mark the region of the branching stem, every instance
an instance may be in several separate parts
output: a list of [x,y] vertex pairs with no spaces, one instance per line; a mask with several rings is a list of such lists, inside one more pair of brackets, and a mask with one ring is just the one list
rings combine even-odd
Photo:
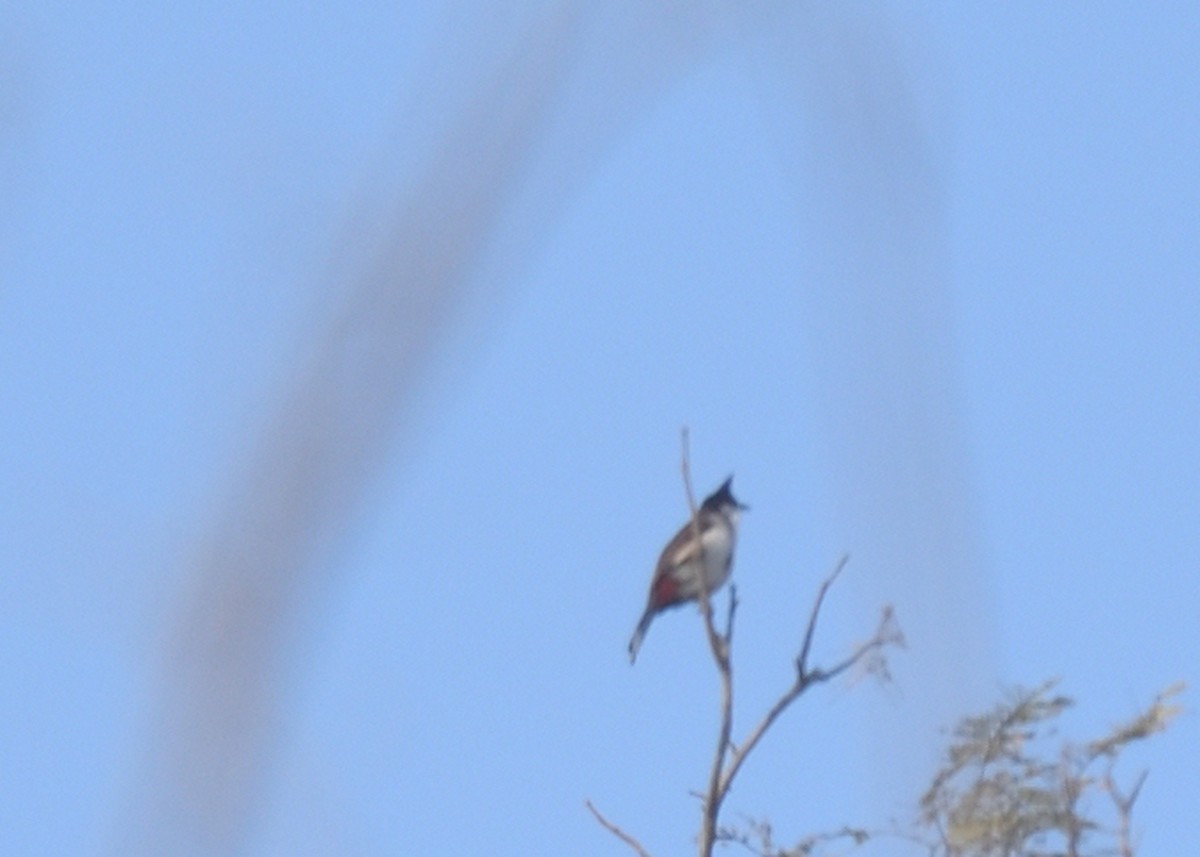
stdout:
[[[688,428],[681,431],[681,474],[690,516],[696,556],[700,564],[698,605],[710,651],[719,676],[720,690],[718,732],[706,788],[702,796],[702,818],[698,839],[699,857],[712,857],[714,847],[719,838],[718,823],[721,808],[741,767],[780,715],[811,686],[831,680],[890,644],[902,644],[902,638],[894,626],[891,606],[885,606],[876,633],[843,660],[828,668],[808,667],[817,623],[826,595],[847,564],[850,556],[844,555],[821,584],[811,609],[795,664],[795,677],[792,684],[776,701],[742,742],[736,744],[731,740],[733,720],[733,683],[731,649],[738,600],[735,587],[731,584],[725,632],[721,633],[715,625],[706,576],[703,572],[704,551],[699,513],[692,489]],[[628,845],[641,857],[650,857],[639,842],[603,817],[590,801],[585,804],[600,824]]]

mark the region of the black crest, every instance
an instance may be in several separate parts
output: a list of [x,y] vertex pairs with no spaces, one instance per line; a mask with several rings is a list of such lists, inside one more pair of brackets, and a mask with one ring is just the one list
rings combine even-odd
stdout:
[[705,499],[701,506],[701,511],[718,511],[724,508],[732,507],[740,509],[749,508],[736,500],[732,493],[731,486],[733,477],[731,474],[719,488]]

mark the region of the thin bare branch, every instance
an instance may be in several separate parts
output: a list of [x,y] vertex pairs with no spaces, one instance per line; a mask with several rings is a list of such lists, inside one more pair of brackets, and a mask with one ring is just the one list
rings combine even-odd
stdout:
[[703,807],[703,817],[700,841],[700,857],[710,857],[717,835],[717,823],[721,804],[728,790],[721,786],[725,778],[724,770],[731,743],[732,723],[732,686],[731,669],[728,658],[718,662],[721,680],[720,726]]
[[650,853],[640,844],[637,839],[626,833],[622,829],[605,818],[589,800],[585,800],[585,805],[599,824],[631,848],[640,857],[651,857]]
[[[703,548],[698,508],[694,496],[690,471],[690,443],[688,426],[681,428],[681,473],[692,526],[693,536],[696,546],[696,556],[703,565]],[[699,574],[700,595],[697,600],[710,648],[720,668],[728,658],[727,641],[722,639],[713,622],[710,597],[707,587],[708,582],[705,574]]]
[[1122,809],[1127,812],[1131,812],[1133,807],[1148,776],[1149,770],[1143,770],[1130,792],[1127,798],[1122,801]]
[[[885,607],[874,636],[856,648],[847,658],[827,669],[809,668],[808,664],[818,619],[826,594],[848,563],[849,555],[843,555],[833,570],[821,584],[811,610],[800,651],[795,661],[796,675],[794,682],[779,698],[742,744],[732,742],[733,692],[731,648],[737,602],[736,589],[731,585],[726,631],[723,635],[715,628],[706,577],[701,573],[699,607],[710,649],[721,681],[718,735],[705,791],[702,797],[702,822],[698,840],[700,857],[711,857],[715,844],[721,837],[718,824],[720,809],[742,764],[778,717],[811,685],[827,681],[839,675],[889,644],[903,644],[903,639],[895,625],[891,606]],[[690,468],[689,432],[686,426],[681,429],[681,472],[696,545],[696,555],[704,561],[698,508],[693,495]]]
[[[870,654],[891,644],[901,644],[902,638],[894,627],[894,616],[890,606],[885,606],[875,634],[841,662],[828,669],[815,668],[810,670],[802,665],[807,655],[803,651],[797,659],[797,669],[795,681],[778,699],[735,751],[731,753],[719,787],[718,802],[724,799],[743,763],[775,721],[794,701],[813,685],[829,681],[860,662]],[[847,558],[843,557],[834,571],[823,583],[818,595],[805,637],[806,642],[810,640],[815,626],[824,594],[845,565]]]
[[880,621],[875,634],[872,638],[858,646],[852,654],[831,668],[825,669],[817,668],[808,673],[811,684],[827,681],[835,677],[864,660],[868,655],[888,645],[903,645],[904,638],[895,627],[893,607],[885,604],[881,611]]
[[739,603],[737,597],[737,593],[736,586],[730,581],[729,588],[729,604],[726,619],[726,629],[723,635],[723,638],[727,646],[731,646],[733,634],[735,613]]
[[[720,786],[731,740],[733,699],[732,674],[730,659],[730,644],[737,601],[736,592],[731,584],[726,636],[722,637],[715,627],[707,584],[706,576],[701,569],[699,606],[711,652],[720,677],[721,691],[718,736],[703,801],[699,848],[700,857],[710,857],[717,838],[717,821],[724,794]],[[681,469],[684,487],[691,516],[693,535],[696,545],[696,555],[703,566],[703,548],[698,510],[692,490],[688,428],[684,426],[681,431]]]
[[[889,835],[888,833],[843,825],[840,829],[810,834],[790,847],[780,847],[775,843],[772,825],[768,820],[757,821],[751,818],[745,818],[744,827],[724,826],[719,829],[718,840],[739,845],[758,857],[804,857],[818,853],[818,849],[838,841],[845,840],[855,847],[860,846],[872,839]],[[891,838],[903,839],[902,835]]]
[[693,523],[697,528],[694,533],[695,538],[699,541],[700,535],[698,528],[698,508],[694,498],[690,470],[690,438],[688,426],[681,427],[681,471],[686,498]]
[[820,610],[827,592],[849,561],[849,553],[843,555],[831,574],[822,582],[812,608],[800,653],[797,659],[797,671],[802,674],[806,671],[807,660],[810,652]]

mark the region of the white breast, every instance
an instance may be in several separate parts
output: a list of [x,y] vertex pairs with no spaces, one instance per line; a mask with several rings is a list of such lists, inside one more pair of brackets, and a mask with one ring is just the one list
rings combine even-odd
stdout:
[[732,526],[727,527],[723,526],[713,527],[702,535],[705,582],[710,593],[714,592],[725,583],[729,576],[736,535],[736,522],[731,522]]

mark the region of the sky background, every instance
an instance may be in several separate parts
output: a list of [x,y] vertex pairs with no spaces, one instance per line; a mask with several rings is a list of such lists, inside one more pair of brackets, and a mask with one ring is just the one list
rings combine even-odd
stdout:
[[[750,505],[738,543],[737,736],[785,689],[814,589],[844,551],[853,556],[824,611],[814,654],[828,664],[871,633],[881,605],[893,604],[909,647],[890,656],[894,682],[837,682],[799,700],[742,770],[726,818],[769,817],[784,844],[816,830],[908,819],[936,761],[942,727],[995,701],[1006,687],[1057,677],[1080,704],[1063,722],[1066,737],[1093,738],[1179,679],[1196,686],[1200,638],[1200,6],[1184,3],[731,5],[539,4],[214,4],[16,4],[0,8],[0,810],[0,852],[7,854],[628,854],[583,808],[587,798],[658,855],[689,851],[715,730],[716,681],[693,609],[659,618],[631,670],[625,651],[660,546],[687,515],[679,475],[679,428],[689,425],[697,493],[734,474],[736,495]],[[1134,812],[1143,855],[1172,854],[1196,837],[1194,689],[1173,728],[1130,754],[1117,774],[1152,771]]]

